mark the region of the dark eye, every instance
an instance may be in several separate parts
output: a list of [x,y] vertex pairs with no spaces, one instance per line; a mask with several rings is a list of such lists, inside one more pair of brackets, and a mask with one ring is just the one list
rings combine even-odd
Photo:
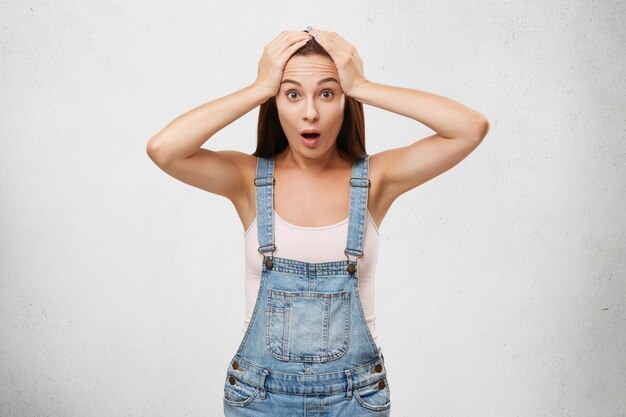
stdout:
[[[297,93],[298,94],[296,91],[291,91],[287,92],[287,94],[288,98],[293,99],[297,98]],[[296,97],[292,96],[294,93],[296,96]]]
[[328,94],[323,97],[325,98],[331,98],[334,94],[334,92],[330,90],[325,90],[321,93],[323,94],[321,95]]

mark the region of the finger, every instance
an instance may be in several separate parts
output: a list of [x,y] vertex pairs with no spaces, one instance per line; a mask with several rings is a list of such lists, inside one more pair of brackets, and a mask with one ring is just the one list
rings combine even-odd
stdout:
[[322,36],[317,36],[322,39],[320,44],[324,43],[334,50],[341,51],[346,50],[353,46],[342,37],[342,36],[335,32],[324,32]]
[[328,33],[318,28],[314,28],[309,32],[308,32],[311,36],[317,40],[318,37],[323,34]]
[[281,54],[292,45],[297,42],[308,39],[309,37],[308,33],[297,31],[291,31],[289,32],[283,32],[279,38],[272,45],[269,49],[273,52],[278,52],[276,53]]
[[285,59],[285,61],[298,49],[305,45],[310,38],[308,34],[302,34],[306,36],[299,35],[291,39],[289,39],[289,43],[285,46],[285,48],[280,50],[280,57]]
[[335,48],[335,42],[333,38],[334,34],[332,32],[328,32],[319,30],[314,30],[315,40],[330,54]]
[[291,45],[284,51],[280,54],[280,61],[284,62],[285,66],[287,62],[296,51],[305,45],[309,38],[305,38],[305,39],[298,41]]
[[269,47],[277,43],[283,38],[285,37],[287,33],[286,31],[282,31],[273,39],[266,45]]
[[288,34],[288,32],[286,31],[281,31],[273,40],[266,44],[264,49],[269,53],[274,53],[277,47],[283,40]]

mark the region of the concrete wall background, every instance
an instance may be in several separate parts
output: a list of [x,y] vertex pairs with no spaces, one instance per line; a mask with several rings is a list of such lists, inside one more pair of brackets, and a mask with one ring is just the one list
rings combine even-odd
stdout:
[[[0,235],[0,416],[216,416],[222,413],[222,386],[227,364],[240,341],[243,316],[243,241],[240,221],[228,200],[182,184],[160,171],[145,154],[146,141],[176,116],[198,105],[230,93],[254,81],[263,46],[281,31],[313,26],[338,32],[358,48],[369,80],[424,90],[449,97],[484,113],[492,128],[479,148],[455,168],[397,199],[383,222],[377,281],[378,328],[387,358],[394,416],[525,416],[617,417],[626,415],[626,256],[626,222],[623,209],[626,193],[626,54],[625,5],[618,1],[497,2],[493,1],[355,2],[156,2],[8,1],[0,1]],[[431,133],[427,127],[395,114],[366,106],[368,153],[407,145]],[[256,109],[217,134],[204,147],[254,151]]]

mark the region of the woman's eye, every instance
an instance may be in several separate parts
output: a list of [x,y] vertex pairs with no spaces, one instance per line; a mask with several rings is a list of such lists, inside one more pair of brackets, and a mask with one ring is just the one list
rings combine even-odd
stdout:
[[[333,97],[335,93],[331,90],[325,90],[320,93],[323,98],[328,99]],[[286,93],[286,94],[289,99],[294,100],[298,98],[299,97],[299,93],[295,91],[290,91]]]

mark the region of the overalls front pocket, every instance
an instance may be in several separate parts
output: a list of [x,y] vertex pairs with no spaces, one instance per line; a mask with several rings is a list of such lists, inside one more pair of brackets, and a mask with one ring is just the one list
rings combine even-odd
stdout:
[[334,360],[342,356],[348,348],[350,319],[350,292],[346,291],[329,293],[319,292],[293,292],[268,289],[268,302],[266,310],[266,336],[267,348],[272,356],[283,361],[314,362],[324,362]]
[[233,375],[229,373],[224,386],[224,397],[223,399],[225,404],[232,407],[246,407],[258,397],[259,393],[259,388],[247,383]]
[[366,409],[373,411],[382,411],[389,410],[391,405],[390,391],[388,386],[386,377],[383,377],[379,380],[354,390],[354,395],[359,405]]

